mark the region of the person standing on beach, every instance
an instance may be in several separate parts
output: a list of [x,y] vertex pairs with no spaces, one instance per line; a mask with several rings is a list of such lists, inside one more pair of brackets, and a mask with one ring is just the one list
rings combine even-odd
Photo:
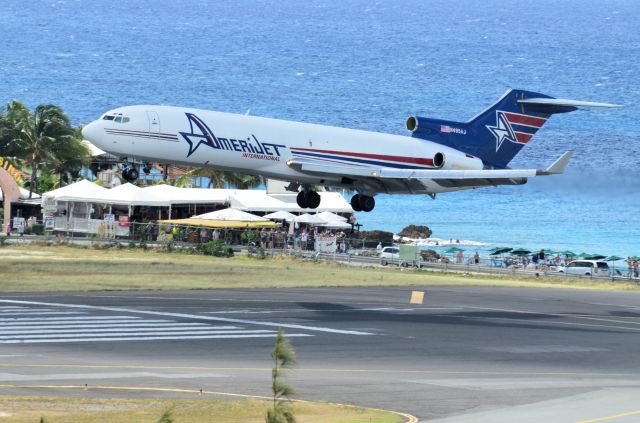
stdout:
[[634,277],[637,278],[640,276],[640,266],[638,257],[634,257],[633,261]]
[[480,256],[478,252],[476,251],[474,255],[474,261],[476,265],[478,265],[480,260]]
[[627,277],[631,278],[633,273],[633,261],[630,255],[627,259],[626,261],[628,268]]

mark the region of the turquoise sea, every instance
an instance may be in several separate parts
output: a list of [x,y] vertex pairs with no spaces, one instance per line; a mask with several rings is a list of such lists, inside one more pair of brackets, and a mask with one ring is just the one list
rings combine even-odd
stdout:
[[410,114],[465,120],[491,103],[510,87],[529,89],[559,97],[625,104],[625,109],[584,111],[553,117],[511,165],[546,167],[567,148],[577,153],[566,175],[532,181],[524,187],[504,187],[441,195],[434,201],[427,197],[403,196],[379,196],[375,212],[356,216],[365,229],[399,230],[410,223],[429,225],[436,237],[469,239],[497,245],[562,249],[623,255],[640,253],[640,2],[620,0],[456,1],[291,1],[175,1],[3,0],[0,4],[0,103],[19,98],[31,106],[50,101],[63,107],[76,123],[87,123],[106,110],[123,105],[144,103],[181,105],[242,113],[251,108],[251,114],[403,134],[405,118]]

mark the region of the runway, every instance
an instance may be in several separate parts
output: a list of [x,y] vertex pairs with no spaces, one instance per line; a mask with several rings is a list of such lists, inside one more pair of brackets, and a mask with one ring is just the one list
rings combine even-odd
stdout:
[[[271,361],[269,356],[277,329],[283,327],[297,352],[299,367],[290,374],[290,383],[297,388],[299,398],[363,405],[411,413],[424,421],[455,422],[469,421],[484,422],[518,421],[577,422],[616,416],[614,421],[639,421],[640,361],[640,293],[545,289],[464,287],[347,288],[240,290],[2,294],[0,300],[0,394],[122,397],[193,396],[187,394],[95,389],[99,386],[193,389],[218,392],[217,398],[226,398],[228,394],[269,395]],[[420,305],[409,305],[411,290],[425,290],[425,302]]]

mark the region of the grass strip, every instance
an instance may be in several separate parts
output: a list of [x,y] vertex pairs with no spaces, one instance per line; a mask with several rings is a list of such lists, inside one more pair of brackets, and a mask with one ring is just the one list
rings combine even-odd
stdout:
[[638,290],[638,285],[625,282],[568,278],[535,278],[524,276],[448,273],[424,270],[403,270],[374,267],[360,267],[334,263],[305,261],[282,257],[263,260],[245,257],[219,258],[175,252],[135,249],[99,249],[64,246],[31,245],[0,247],[0,292],[75,291],[104,290],[147,290],[237,288],[258,288],[407,286],[450,285],[567,288],[610,290]]
[[[100,423],[107,422],[156,423],[165,410],[172,408],[175,423],[223,422],[228,423],[263,423],[266,410],[271,404],[267,401],[250,399],[246,400],[190,400],[178,399],[174,400],[158,399],[110,399],[0,396],[0,421],[10,421],[14,423],[35,423],[43,416],[47,423]],[[291,404],[300,423],[325,423],[329,422],[340,423],[397,423],[403,420],[400,416],[386,411],[331,404],[305,402]]]

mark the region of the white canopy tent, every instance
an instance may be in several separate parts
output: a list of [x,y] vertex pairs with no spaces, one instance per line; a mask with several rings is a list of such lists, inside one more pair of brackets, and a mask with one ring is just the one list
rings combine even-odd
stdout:
[[81,180],[81,181],[42,194],[42,197],[52,198],[59,202],[102,202],[106,196],[109,190],[87,180]]
[[322,225],[327,223],[328,222],[320,218],[315,215],[313,215],[306,213],[295,217],[295,223],[301,223],[308,224],[314,226],[322,226]]
[[138,187],[130,183],[127,183],[108,190],[104,202],[110,204],[118,204],[131,206],[163,206],[167,207],[171,204],[169,200],[156,195],[154,193]]
[[186,188],[182,188],[164,184],[160,184],[141,188],[145,192],[150,192],[157,196],[167,200],[173,205],[184,204],[199,204],[208,203],[223,204],[228,202],[229,190],[221,189]]
[[243,211],[231,208],[227,208],[229,209],[225,209],[203,214],[195,216],[193,218],[209,220],[243,221],[255,222],[258,221],[268,221],[269,219],[251,214]]
[[335,220],[343,222],[347,222],[348,219],[344,217],[328,211],[325,211],[318,213],[317,216],[324,220],[329,221],[333,221]]

